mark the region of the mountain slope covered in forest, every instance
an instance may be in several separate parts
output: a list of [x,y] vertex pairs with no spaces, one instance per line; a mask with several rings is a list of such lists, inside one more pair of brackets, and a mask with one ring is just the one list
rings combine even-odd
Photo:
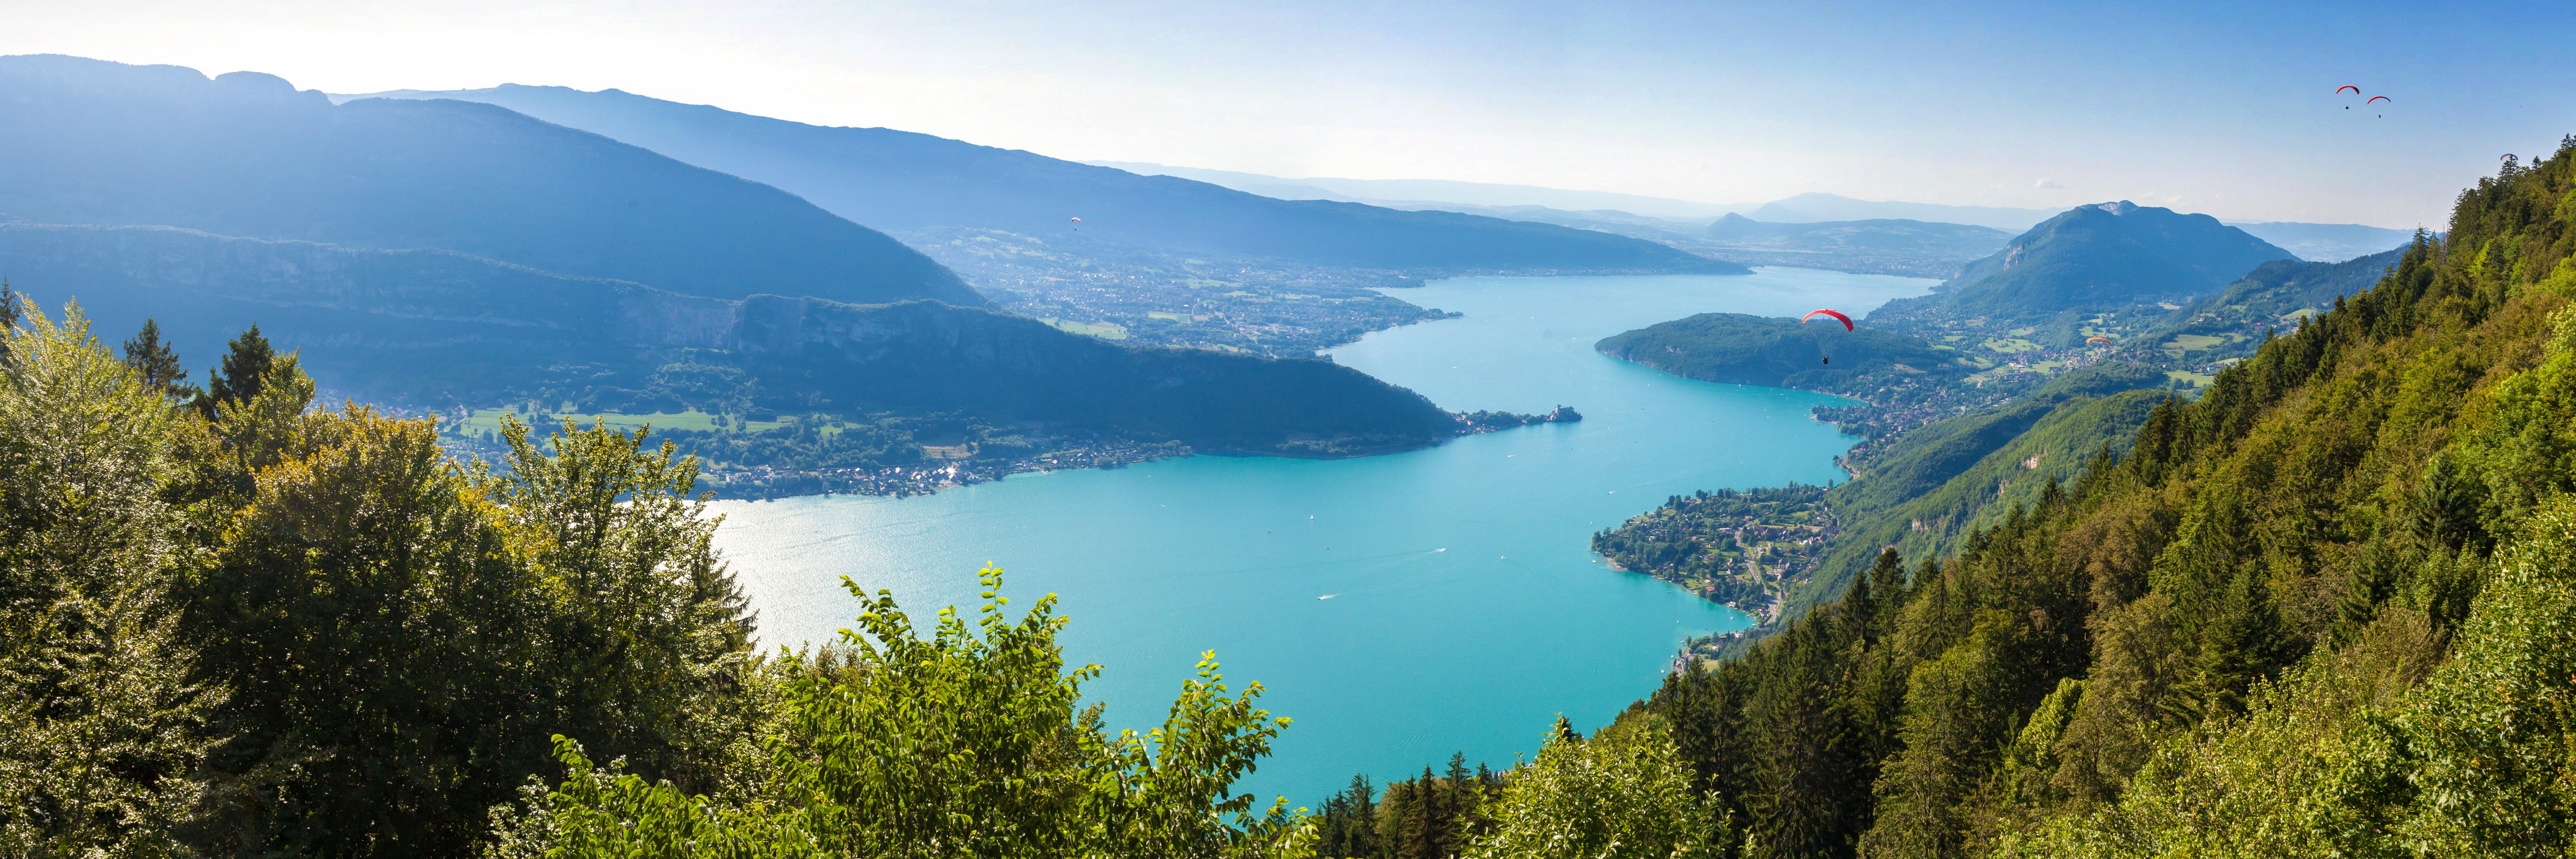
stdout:
[[449,101],[366,100],[337,105],[274,76],[240,71],[209,79],[194,70],[45,55],[0,57],[0,128],[0,214],[39,223],[176,226],[229,236],[322,242],[378,249],[438,248],[574,276],[616,278],[689,295],[734,299],[761,292],[859,302],[924,298],[977,306],[985,301],[944,267],[885,235],[835,216],[787,192],[488,105]]
[[2295,327],[2309,317],[2332,308],[2345,297],[2370,287],[2399,262],[2406,250],[2401,248],[2334,263],[2280,260],[2264,263],[2229,285],[2224,291],[2191,302],[2135,342],[2198,362],[2250,356],[2266,331]]
[[1791,319],[1728,313],[1707,313],[1620,333],[1596,342],[1596,351],[1686,378],[1719,383],[1808,388],[1827,387],[1860,375],[1894,372],[1939,377],[1963,374],[1952,362],[1957,353],[1935,349],[1922,338],[1867,328],[1844,331],[1840,323],[1821,318],[1807,325]]
[[1954,313],[2022,319],[2045,319],[2071,309],[2114,308],[2161,300],[2182,300],[2214,292],[2264,261],[2294,259],[2294,255],[2205,215],[2190,215],[2121,201],[2074,208],[2013,239],[2001,250],[1967,265],[1947,285],[1945,295],[1911,301],[1936,301]]
[[1289,259],[1311,264],[1388,269],[1438,269],[1742,273],[1743,267],[1627,237],[1548,225],[1442,212],[1407,212],[1347,202],[1281,200],[1172,176],[1151,176],[892,129],[817,126],[606,90],[597,92],[516,84],[480,90],[386,92],[386,98],[458,100],[487,103],[640,146],[687,162],[779,186],[859,223],[898,233],[944,227],[992,229],[1044,238],[1081,232],[1088,240],[1122,242],[1169,251]]
[[2514,163],[2461,196],[2447,235],[2414,244],[2374,286],[2262,345],[2192,401],[2158,400],[2134,438],[1954,543],[1909,559],[1889,550],[1843,594],[1732,661],[1673,676],[1633,714],[1660,717],[1704,788],[1724,797],[1748,841],[1777,856],[2558,855],[2575,846],[2576,652],[2564,646],[2576,614],[2576,192],[2576,136],[2548,160],[2527,168]]

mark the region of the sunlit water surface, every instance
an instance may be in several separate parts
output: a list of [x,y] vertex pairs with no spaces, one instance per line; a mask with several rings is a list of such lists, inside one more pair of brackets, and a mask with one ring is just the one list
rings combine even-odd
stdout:
[[1807,415],[1824,395],[1681,380],[1591,351],[1602,336],[1710,310],[1790,317],[1821,306],[1859,312],[1928,290],[1928,280],[1772,267],[1748,276],[1464,278],[1393,294],[1466,317],[1381,331],[1331,353],[1339,362],[1422,393],[1447,410],[1578,408],[1586,420],[1465,437],[1432,449],[1349,460],[1189,457],[1117,469],[1034,474],[902,500],[843,496],[723,503],[719,540],[760,615],[761,637],[770,646],[827,640],[856,616],[840,577],[892,591],[922,627],[939,606],[979,606],[974,571],[988,561],[1006,569],[1014,611],[1052,591],[1072,621],[1062,637],[1069,661],[1106,667],[1085,691],[1108,704],[1111,727],[1152,728],[1203,650],[1215,650],[1230,683],[1262,682],[1264,707],[1295,722],[1241,789],[1310,806],[1358,772],[1397,777],[1460,752],[1499,767],[1532,750],[1559,713],[1587,731],[1650,690],[1685,636],[1745,627],[1744,617],[1646,576],[1611,572],[1588,551],[1588,535],[1683,492],[1839,479],[1829,460],[1851,441]]

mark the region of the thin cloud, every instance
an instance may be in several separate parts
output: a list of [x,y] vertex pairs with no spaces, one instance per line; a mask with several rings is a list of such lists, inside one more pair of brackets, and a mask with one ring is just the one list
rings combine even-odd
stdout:
[[2065,189],[2067,186],[2052,178],[2042,177],[2034,182],[2033,187],[2039,189]]

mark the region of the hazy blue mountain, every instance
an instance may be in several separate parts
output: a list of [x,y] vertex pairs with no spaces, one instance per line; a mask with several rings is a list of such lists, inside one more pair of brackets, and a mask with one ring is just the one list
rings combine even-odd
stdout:
[[945,226],[993,229],[1043,237],[1073,232],[1160,249],[1287,259],[1313,264],[1391,269],[1715,272],[1742,268],[1633,238],[1554,226],[1438,212],[1406,212],[1341,202],[1279,200],[1176,177],[1150,176],[891,129],[822,127],[654,99],[622,92],[507,85],[491,89],[443,92],[397,91],[379,95],[410,99],[456,99],[484,102],[634,144],[690,163],[777,185],[852,220],[897,233]]
[[1709,226],[1704,235],[1709,239],[1730,244],[1803,251],[1906,251],[1929,255],[1972,259],[1990,254],[2011,240],[2013,234],[1988,227],[1898,219],[1796,223],[1767,223],[1730,213]]
[[1824,193],[1805,193],[1767,203],[1745,214],[1756,221],[1789,223],[1901,219],[1940,223],[1977,225],[2019,233],[2056,214],[2059,210],[1933,204],[1885,201],[1868,201]]
[[0,223],[0,270],[52,314],[74,298],[97,320],[95,331],[112,343],[154,316],[194,370],[214,362],[221,341],[255,321],[281,350],[299,350],[317,379],[339,391],[393,402],[440,407],[506,401],[573,402],[582,410],[677,409],[682,403],[638,401],[672,368],[741,381],[720,393],[784,412],[848,413],[860,409],[955,409],[995,419],[1058,421],[1073,426],[1262,452],[1294,440],[1353,439],[1352,448],[1421,445],[1453,434],[1455,421],[1421,396],[1328,361],[1256,358],[1209,350],[1125,348],[1026,318],[926,301],[863,305],[766,295],[729,300],[683,295],[624,281],[564,276],[446,251],[357,249],[317,243],[233,238],[168,227],[64,226]]
[[2002,250],[1965,266],[1937,300],[1957,313],[2019,319],[2045,318],[2070,309],[2123,307],[2156,301],[2183,301],[2217,291],[2263,262],[2294,258],[2289,252],[2208,217],[2120,201],[2074,208],[2011,240]]
[[1843,379],[1891,370],[1953,376],[1963,374],[1950,362],[1958,353],[1935,349],[1924,338],[1869,328],[1846,331],[1838,324],[1727,313],[1706,313],[1613,335],[1594,344],[1597,351],[1684,378],[1723,383],[1805,388],[1831,388]]
[[176,226],[235,236],[318,241],[368,248],[440,248],[571,275],[627,279],[686,294],[733,298],[764,292],[874,302],[919,298],[978,305],[984,301],[947,269],[881,233],[849,222],[778,189],[684,163],[598,135],[554,125],[490,105],[453,101],[368,100],[339,104],[270,75],[238,71],[211,80],[194,70],[45,55],[0,58],[0,212],[37,222]]
[[1391,202],[1423,204],[1442,203],[1483,207],[1540,207],[1568,211],[1614,210],[1658,218],[1705,218],[1752,208],[1748,205],[1713,204],[1640,195],[1519,185],[1419,179],[1381,180],[1321,177],[1288,178],[1243,172],[1172,166],[1152,163],[1093,160],[1082,163],[1116,168],[1139,174],[1176,176],[1283,199],[1328,199],[1384,205]]
[[2223,221],[2228,224],[2291,252],[2304,260],[2319,262],[2339,262],[2383,252],[2411,241],[2413,231],[2354,224],[2326,224],[2287,222],[2253,222]]

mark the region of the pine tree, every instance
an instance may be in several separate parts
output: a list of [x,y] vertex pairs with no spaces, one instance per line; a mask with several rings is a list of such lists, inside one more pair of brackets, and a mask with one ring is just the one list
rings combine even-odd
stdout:
[[[0,280],[0,333],[16,328],[22,314],[20,309],[21,297],[13,291],[5,280]],[[0,368],[9,365],[9,345],[5,336],[0,336]]]
[[141,330],[122,345],[123,362],[139,374],[147,388],[159,391],[172,398],[189,398],[195,390],[184,384],[187,374],[176,351],[163,341],[156,320],[148,318]]
[[1426,765],[1414,791],[1416,798],[1402,853],[1406,859],[1442,859],[1446,855],[1443,850],[1445,838],[1444,827],[1446,811],[1431,768]]
[[210,420],[218,417],[218,406],[227,403],[239,405],[255,399],[260,391],[262,377],[268,372],[276,357],[271,345],[261,334],[257,325],[253,324],[241,335],[228,342],[229,352],[221,361],[220,368],[209,373],[205,392],[194,400],[195,407]]

